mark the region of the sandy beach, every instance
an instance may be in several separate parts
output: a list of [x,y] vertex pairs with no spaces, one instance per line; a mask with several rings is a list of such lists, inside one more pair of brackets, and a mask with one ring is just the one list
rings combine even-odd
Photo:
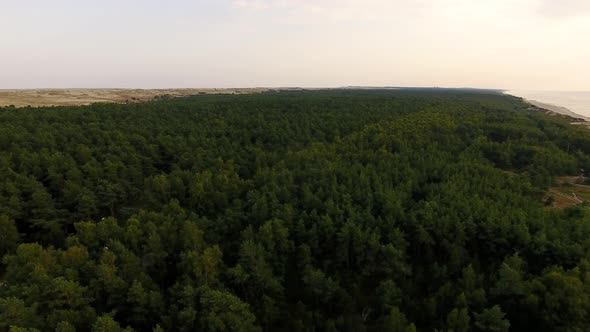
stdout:
[[527,102],[536,107],[550,111],[556,113],[563,115],[569,116],[578,119],[582,119],[586,121],[590,121],[590,118],[576,113],[565,107],[563,107],[555,105],[545,103],[534,100],[524,99]]
[[516,90],[510,90],[503,93],[522,98],[529,103],[537,107],[549,110],[556,113],[583,119],[590,121],[590,92],[586,91],[538,91]]

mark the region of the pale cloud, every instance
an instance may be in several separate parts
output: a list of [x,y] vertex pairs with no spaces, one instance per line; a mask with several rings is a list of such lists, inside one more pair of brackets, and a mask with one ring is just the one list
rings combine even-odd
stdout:
[[475,17],[489,17],[493,15],[505,15],[516,9],[520,11],[532,0],[415,0],[315,0],[235,0],[231,2],[233,8],[237,9],[267,13],[276,22],[300,24],[351,21],[380,21],[405,20],[409,19],[418,20],[425,18],[436,19],[447,17],[451,17],[455,20],[469,19]]
[[231,2],[232,7],[242,9],[253,10],[257,11],[271,8],[271,4],[269,1],[261,0],[235,0]]
[[[590,15],[590,0],[338,0],[231,0],[231,7],[253,11],[271,11],[279,20],[284,19],[285,22],[307,21],[315,16],[330,20],[358,20],[385,19],[402,15],[427,16],[443,15],[447,12],[466,15],[466,17],[499,14],[511,16],[533,17],[537,16],[556,18]],[[456,19],[462,19],[458,15]]]
[[554,18],[566,18],[571,17],[590,16],[590,0],[538,0],[537,6],[537,10],[542,16]]
[[[553,1],[545,0],[366,0],[359,1],[347,0],[336,1],[328,0],[275,0],[253,1],[248,6],[243,3],[241,9],[257,9],[256,24],[280,32],[280,24],[295,25],[304,32],[290,35],[289,39],[273,44],[274,50],[285,49],[284,58],[299,55],[289,63],[300,68],[319,66],[320,72],[340,82],[354,82],[370,84],[393,84],[434,85],[497,87],[524,86],[538,88],[559,86],[563,89],[578,87],[585,81],[590,89],[590,63],[586,60],[590,53],[590,47],[583,41],[590,31],[590,22],[575,18],[584,14],[590,5],[590,1],[566,0]],[[302,39],[294,38],[300,34]]]
[[535,89],[590,89],[590,46],[586,39],[590,32],[590,0],[257,0],[176,0],[164,3],[158,0],[103,0],[92,5],[73,0],[4,0],[0,18],[0,29],[16,32],[0,34],[0,87],[63,86],[191,87],[224,86],[324,86],[361,85],[466,86]]

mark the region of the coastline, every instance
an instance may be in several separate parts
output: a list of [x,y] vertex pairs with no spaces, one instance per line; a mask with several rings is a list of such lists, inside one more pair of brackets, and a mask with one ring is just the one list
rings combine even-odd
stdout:
[[566,107],[553,104],[523,97],[516,94],[510,92],[512,91],[503,91],[504,94],[519,98],[523,100],[527,104],[531,105],[531,108],[544,112],[548,114],[556,114],[566,116],[572,118],[572,124],[585,124],[590,127],[590,117],[585,116],[575,112],[570,109]]
[[580,119],[586,122],[590,121],[590,118],[576,113],[565,107],[546,103],[541,102],[534,100],[523,98],[524,101],[538,108],[546,110],[555,113],[571,117],[575,119]]
[[525,102],[535,107],[540,108],[552,113],[559,114],[577,119],[583,119],[590,122],[590,112],[588,108],[590,104],[590,91],[545,91],[523,90],[503,90],[502,92],[507,95],[513,96],[521,99]]

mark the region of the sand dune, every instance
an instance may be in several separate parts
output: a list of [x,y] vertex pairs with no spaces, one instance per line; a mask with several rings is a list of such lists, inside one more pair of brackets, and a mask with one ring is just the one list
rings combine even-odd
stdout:
[[61,106],[84,105],[101,102],[112,103],[128,103],[146,101],[151,100],[157,97],[166,95],[175,97],[202,94],[239,94],[260,93],[270,90],[265,88],[241,88],[237,89],[37,89],[15,90],[0,90],[0,106],[6,106],[13,105],[17,107],[32,106]]

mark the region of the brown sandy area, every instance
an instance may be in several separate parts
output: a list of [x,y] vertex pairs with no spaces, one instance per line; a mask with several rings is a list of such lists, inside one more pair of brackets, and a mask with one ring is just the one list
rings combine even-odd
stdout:
[[61,106],[84,105],[95,103],[128,103],[146,101],[165,95],[175,97],[203,94],[239,94],[262,93],[270,90],[265,88],[238,88],[236,89],[36,89],[14,90],[0,90],[0,106],[6,106],[13,105],[17,107],[34,106]]

